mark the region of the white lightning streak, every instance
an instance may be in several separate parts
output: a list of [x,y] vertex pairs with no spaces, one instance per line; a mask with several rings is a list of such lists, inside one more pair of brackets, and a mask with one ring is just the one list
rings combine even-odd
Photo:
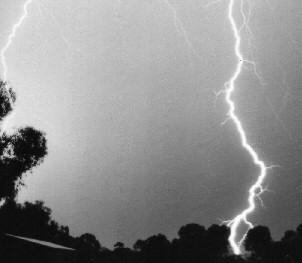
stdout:
[[[231,233],[229,239],[230,244],[235,254],[241,254],[240,246],[245,237],[245,234],[239,243],[236,242],[237,235],[237,231],[239,226],[242,222],[246,224],[249,229],[253,227],[252,223],[247,220],[247,216],[253,212],[256,206],[255,201],[256,198],[259,198],[260,194],[265,190],[262,185],[267,174],[267,170],[270,169],[266,165],[260,158],[255,150],[249,143],[245,132],[241,122],[235,112],[236,108],[235,104],[231,97],[233,92],[235,91],[235,83],[241,73],[243,65],[245,62],[249,63],[249,60],[245,60],[240,50],[241,42],[240,29],[237,25],[233,15],[234,5],[234,0],[230,0],[228,7],[228,18],[234,35],[235,41],[235,45],[234,50],[238,61],[235,72],[229,80],[225,84],[225,100],[229,107],[228,117],[233,121],[240,136],[242,146],[249,154],[252,158],[255,165],[259,167],[260,171],[257,181],[253,184],[249,190],[248,207],[245,209],[232,220],[228,222],[228,225],[231,229]],[[246,19],[244,16],[244,20]]]
[[[23,13],[21,17],[19,19],[17,23],[13,25],[12,31],[8,38],[8,40],[6,44],[1,50],[1,61],[3,68],[3,81],[6,82],[7,80],[7,72],[8,70],[6,62],[5,54],[6,52],[9,48],[13,41],[13,39],[16,35],[17,29],[22,25],[23,21],[27,18],[28,14],[28,7],[32,2],[32,0],[27,0],[24,5],[23,8]],[[13,108],[14,104],[14,103],[9,92],[9,88],[8,85],[5,85],[8,95],[10,104]],[[6,117],[6,121],[2,124],[1,135],[3,134],[8,119]]]
[[28,10],[27,12],[28,7],[32,2],[32,0],[29,0],[24,4],[23,9],[23,13],[18,22],[13,26],[11,34],[9,35],[7,43],[1,51],[1,59],[3,67],[3,80],[6,81],[7,79],[7,68],[5,56],[5,53],[8,49],[12,43],[13,38],[16,36],[17,29],[22,25],[23,21],[27,18],[28,14]]

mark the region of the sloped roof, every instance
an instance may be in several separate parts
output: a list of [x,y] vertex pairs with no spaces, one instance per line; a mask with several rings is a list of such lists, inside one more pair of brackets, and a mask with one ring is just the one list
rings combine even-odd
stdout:
[[25,240],[29,242],[35,243],[40,245],[49,247],[51,248],[62,249],[74,251],[74,249],[66,247],[49,242],[40,240],[36,240],[36,239],[22,237],[9,234],[4,234],[7,236],[13,237],[19,239]]

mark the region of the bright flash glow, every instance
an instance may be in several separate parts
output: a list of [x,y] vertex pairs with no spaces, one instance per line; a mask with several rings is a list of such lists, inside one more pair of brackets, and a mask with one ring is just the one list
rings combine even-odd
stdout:
[[[8,68],[6,62],[5,54],[6,52],[9,48],[13,41],[13,39],[16,35],[17,30],[22,24],[27,17],[28,15],[28,7],[32,2],[32,0],[27,0],[24,5],[23,7],[23,11],[22,15],[19,19],[17,23],[12,27],[12,30],[8,38],[8,40],[6,44],[1,50],[1,61],[3,68],[3,81],[6,82],[7,80],[7,74]],[[2,125],[1,133],[3,133],[7,122],[8,120],[8,118],[7,117],[3,124]],[[14,104],[11,97],[9,92],[8,92],[9,96],[9,101],[13,108]],[[9,89],[9,87],[6,83],[5,87],[7,90],[8,91]]]
[[[226,224],[231,228],[231,233],[229,239],[230,244],[235,254],[241,254],[240,246],[245,237],[245,234],[239,242],[236,241],[238,228],[241,223],[245,223],[249,229],[253,227],[252,223],[248,221],[247,217],[254,211],[256,206],[255,201],[256,198],[260,198],[260,195],[267,189],[263,187],[263,183],[268,171],[269,167],[262,161],[253,147],[249,143],[245,132],[242,124],[235,112],[236,108],[234,101],[232,99],[232,94],[235,90],[235,83],[242,71],[243,63],[252,63],[245,59],[240,51],[241,41],[240,31],[242,27],[238,27],[234,18],[234,0],[230,0],[228,7],[228,17],[235,40],[234,52],[237,58],[237,64],[236,69],[234,73],[230,79],[225,83],[225,100],[229,107],[228,115],[229,119],[233,121],[238,132],[240,136],[242,146],[249,154],[252,158],[255,165],[259,168],[260,172],[256,182],[253,184],[249,190],[248,202],[249,206],[245,209],[233,219]],[[244,24],[247,20],[243,13]],[[242,12],[242,5],[241,7],[241,14]]]

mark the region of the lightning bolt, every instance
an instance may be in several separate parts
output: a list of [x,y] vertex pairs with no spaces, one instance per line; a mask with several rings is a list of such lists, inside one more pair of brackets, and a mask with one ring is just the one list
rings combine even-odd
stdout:
[[[237,60],[236,70],[228,81],[224,85],[225,100],[229,108],[228,115],[228,119],[232,120],[240,137],[242,147],[246,150],[251,157],[255,165],[259,168],[260,172],[256,181],[249,189],[248,203],[248,207],[245,209],[233,219],[225,223],[230,227],[231,231],[229,242],[235,254],[240,254],[241,252],[240,247],[246,235],[246,233],[239,242],[237,242],[238,228],[242,223],[246,224],[250,230],[254,225],[246,218],[255,210],[256,206],[255,199],[259,198],[262,204],[260,196],[267,189],[263,187],[263,183],[267,175],[268,169],[270,169],[259,156],[255,149],[250,144],[247,139],[246,133],[240,120],[236,114],[236,107],[235,103],[232,99],[232,95],[235,90],[235,84],[242,71],[243,66],[245,63],[255,65],[254,63],[244,58],[244,57],[240,50],[242,41],[240,33],[241,29],[247,25],[248,18],[244,14],[243,9],[242,0],[240,10],[244,21],[242,26],[240,28],[237,24],[234,17],[234,12],[235,0],[229,0],[228,11],[228,17],[235,41],[234,50]],[[258,74],[254,67],[254,71],[258,78],[261,80]],[[211,3],[216,3],[219,1],[215,1]]]
[[5,55],[6,52],[9,48],[12,43],[13,39],[16,35],[17,30],[22,24],[27,17],[28,15],[28,7],[32,2],[32,0],[27,0],[29,1],[26,1],[23,7],[23,13],[18,22],[13,26],[11,34],[9,35],[7,43],[1,51],[1,60],[3,67],[4,71],[3,72],[3,80],[6,81],[7,79],[7,71],[8,71],[6,62]]
[[[5,54],[11,45],[18,29],[22,24],[27,17],[28,15],[28,7],[32,2],[32,0],[27,0],[23,6],[23,13],[21,17],[20,17],[18,21],[12,28],[11,34],[9,35],[8,40],[6,44],[1,50],[1,61],[3,68],[3,81],[7,83],[7,77],[8,67],[7,67]],[[6,83],[5,87],[8,95],[9,101],[11,106],[14,107],[14,103],[10,93],[9,91],[9,87]],[[2,135],[5,129],[8,118],[7,117],[3,124],[2,125],[1,134]]]

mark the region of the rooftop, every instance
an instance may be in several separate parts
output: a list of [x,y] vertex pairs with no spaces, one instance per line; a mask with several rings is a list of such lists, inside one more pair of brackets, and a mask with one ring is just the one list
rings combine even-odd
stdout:
[[62,249],[74,251],[74,249],[66,247],[49,242],[45,241],[39,240],[28,238],[17,236],[9,234],[4,234],[7,236],[13,237],[19,239],[26,240],[26,241],[34,243],[45,246],[58,249]]

